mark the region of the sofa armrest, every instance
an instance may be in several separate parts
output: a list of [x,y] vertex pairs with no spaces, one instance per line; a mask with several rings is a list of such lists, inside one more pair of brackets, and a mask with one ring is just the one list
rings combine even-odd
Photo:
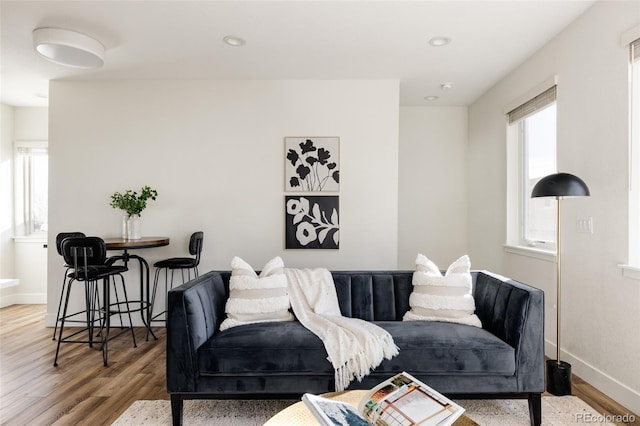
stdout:
[[478,271],[475,278],[474,295],[476,306],[476,312],[482,323],[483,327],[510,345],[515,348],[516,375],[519,392],[544,392],[544,372],[545,366],[544,343],[544,292],[540,290],[517,281],[504,278],[485,271]]
[[226,316],[224,311],[227,295],[223,278],[219,272],[209,272],[167,292],[168,293],[166,367],[167,377],[167,389],[169,393],[178,392],[194,392],[199,372],[198,368],[197,349],[219,330],[220,324]]

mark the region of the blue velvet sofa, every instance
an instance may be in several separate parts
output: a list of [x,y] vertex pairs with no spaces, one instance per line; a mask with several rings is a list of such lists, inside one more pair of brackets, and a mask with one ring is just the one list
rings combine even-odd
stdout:
[[[390,360],[386,360],[361,382],[353,381],[349,389],[366,389],[399,372],[406,371],[442,393],[455,398],[528,398],[531,425],[541,424],[541,395],[544,390],[544,304],[542,291],[519,282],[505,279],[480,271],[472,271],[476,313],[482,322],[483,328],[444,322],[402,322],[403,314],[409,310],[409,297],[412,290],[412,271],[332,271],[342,314],[374,322],[392,334],[401,353]],[[334,372],[321,341],[298,322],[280,322],[244,325],[220,332],[219,327],[225,316],[225,303],[229,293],[230,272],[212,271],[170,291],[168,301],[167,344],[167,388],[171,398],[173,424],[182,424],[183,401],[187,399],[238,399],[299,398],[304,392],[321,393],[334,391]]]

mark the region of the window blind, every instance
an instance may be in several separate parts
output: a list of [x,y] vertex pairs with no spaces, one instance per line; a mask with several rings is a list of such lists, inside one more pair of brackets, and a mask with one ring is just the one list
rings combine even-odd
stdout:
[[47,154],[49,150],[45,147],[17,147],[16,150],[18,154],[25,155],[38,155]]
[[631,61],[634,62],[640,61],[640,39],[637,39],[630,44],[631,48]]
[[[512,124],[523,119],[544,108],[556,101],[556,85],[553,86],[537,96],[514,109],[507,114],[509,124]],[[640,45],[637,49],[640,50]]]

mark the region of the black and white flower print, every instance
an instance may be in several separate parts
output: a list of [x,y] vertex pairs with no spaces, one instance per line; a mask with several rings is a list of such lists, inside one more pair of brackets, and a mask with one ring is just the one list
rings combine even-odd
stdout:
[[288,196],[285,198],[286,210],[286,248],[306,248],[335,249],[339,248],[339,196],[298,197]]
[[340,179],[339,172],[339,137],[321,137],[317,138],[286,138],[286,191],[304,191],[308,192],[325,191],[338,191]]

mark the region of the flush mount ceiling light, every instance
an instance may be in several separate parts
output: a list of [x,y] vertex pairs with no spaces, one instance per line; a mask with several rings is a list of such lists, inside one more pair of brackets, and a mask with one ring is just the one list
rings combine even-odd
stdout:
[[436,47],[440,47],[448,45],[451,41],[451,38],[446,37],[442,36],[437,36],[430,39],[429,42],[430,45]]
[[425,95],[424,100],[428,101],[432,102],[430,101],[435,101],[439,99],[439,97],[437,96],[429,95],[431,96],[426,96]]
[[454,83],[450,82],[444,82],[446,83],[442,83],[440,87],[441,87],[442,90],[449,90],[453,88],[454,87]]
[[33,31],[33,44],[34,48],[39,55],[48,60],[61,65],[77,68],[89,69],[102,67],[104,63],[103,57],[105,49],[101,43],[94,39],[86,35],[70,30],[55,28],[38,28]]
[[231,46],[237,47],[242,46],[246,44],[245,40],[239,37],[231,35],[228,35],[223,38],[223,41],[227,44]]

